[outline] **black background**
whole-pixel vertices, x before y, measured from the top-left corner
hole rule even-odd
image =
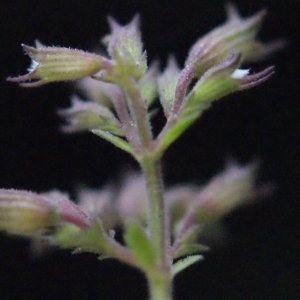
[[[277,193],[266,201],[234,213],[225,220],[231,233],[230,243],[226,247],[210,252],[205,261],[190,268],[176,278],[175,299],[300,299],[299,261],[300,243],[299,164],[300,116],[299,93],[299,20],[300,6],[298,0],[240,1],[235,1],[243,15],[250,15],[265,6],[270,10],[260,37],[265,40],[281,37],[288,39],[289,46],[268,61],[253,67],[257,71],[269,64],[276,64],[276,73],[270,81],[252,90],[230,96],[215,104],[165,155],[164,172],[167,184],[186,182],[202,183],[222,169],[227,158],[234,157],[241,163],[246,163],[257,157],[261,160],[260,182],[271,181],[277,185]],[[91,134],[65,136],[59,133],[60,120],[55,113],[57,108],[68,105],[73,89],[72,84],[56,83],[36,89],[23,89],[14,84],[5,83],[5,77],[25,74],[30,61],[22,52],[21,43],[32,45],[36,38],[46,45],[67,46],[90,50],[108,30],[106,17],[109,13],[122,23],[128,22],[137,11],[141,14],[144,43],[150,60],[159,57],[164,64],[169,53],[175,54],[182,66],[188,49],[197,38],[225,20],[224,1],[212,0],[161,1],[129,0],[118,1],[84,0],[49,1],[0,0],[0,58],[1,62],[0,79],[0,187],[33,190],[38,192],[56,188],[72,193],[76,183],[85,183],[93,187],[101,186],[109,180],[118,178],[118,173],[125,169],[137,167],[126,154]],[[54,251],[38,259],[31,256],[27,242],[2,235],[0,241],[0,299],[78,299],[82,300],[103,299],[146,299],[146,283],[139,272],[115,261],[98,262],[93,255],[72,255],[67,251]]]

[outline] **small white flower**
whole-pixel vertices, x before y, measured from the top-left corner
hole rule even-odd
[[[248,75],[249,75],[249,73],[250,69],[237,69],[231,74],[231,78],[234,79],[241,79]]]

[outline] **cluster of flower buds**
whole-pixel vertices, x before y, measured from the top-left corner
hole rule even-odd
[[[134,220],[142,224],[146,224],[147,213],[146,188],[143,176],[139,173],[129,173],[118,190],[109,186],[103,189],[95,190],[84,188],[78,189],[78,206],[71,201],[67,195],[57,191],[52,191],[41,194],[23,191],[0,189],[0,229],[13,234],[19,234],[31,236],[42,234],[50,228],[59,228],[71,224],[83,230],[90,228],[93,221],[100,219],[103,229],[108,232],[118,226],[125,226],[130,221]],[[224,171],[212,179],[209,183],[202,187],[191,185],[171,187],[165,191],[165,198],[170,214],[171,221],[175,229],[188,215],[190,227],[198,222],[202,224],[220,221],[225,216],[233,210],[252,201],[261,194],[255,184],[255,177],[256,163],[244,167],[231,163]]]
[[[86,100],[73,95],[71,108],[59,109],[59,113],[68,123],[61,129],[65,132],[90,131],[131,154],[141,165],[143,170],[156,164],[168,147],[215,101],[231,93],[247,89],[266,81],[274,72],[274,67],[269,67],[255,74],[251,74],[250,70],[241,68],[241,63],[256,61],[283,47],[283,42],[279,41],[263,44],[255,39],[265,14],[264,10],[249,18],[241,18],[233,6],[227,5],[228,21],[198,40],[191,49],[182,70],[174,58],[170,58],[165,69],[160,73],[158,63],[154,62],[148,67],[139,27],[139,17],[135,16],[128,25],[121,26],[112,18],[108,19],[111,32],[102,40],[107,49],[107,56],[62,47],[47,47],[37,42],[36,47],[22,46],[32,60],[28,75],[7,79],[27,87],[34,87],[55,81],[79,80],[77,86],[85,95]],[[39,194],[22,191],[0,190],[0,229],[11,233],[32,236],[47,234],[47,241],[51,244],[110,256],[152,272],[159,252],[151,243],[148,232],[143,226],[149,219],[147,192],[143,177],[139,174],[130,174],[119,190],[108,187],[102,190],[79,189],[77,206],[67,196],[55,191]],[[256,165],[242,166],[231,164],[202,188],[194,186],[178,186],[162,192],[166,208],[165,215],[172,228],[170,232],[174,241],[168,248],[171,260],[201,252],[208,249],[197,243],[203,224],[216,223],[237,207],[244,205],[260,194],[254,183]],[[155,112],[151,106],[158,97],[166,119],[165,126],[157,136],[152,133],[151,118]],[[124,229],[124,240],[127,248],[118,243],[114,238],[113,228],[121,225]],[[174,274],[202,257],[194,256],[187,262],[175,267]],[[151,187],[146,179],[149,197]]]
[[[198,40],[191,48],[182,71],[172,56],[169,61],[164,71],[160,74],[157,61],[147,69],[146,53],[143,48],[139,26],[139,16],[135,16],[129,24],[124,26],[119,25],[112,17],[108,19],[111,32],[102,40],[107,49],[107,57],[100,55],[72,49],[57,47],[47,47],[38,42],[35,48],[23,45],[24,50],[32,60],[32,64],[27,75],[7,79],[14,82],[20,82],[22,86],[32,87],[41,85],[52,81],[66,81],[84,78],[78,82],[78,87],[86,93],[88,101],[83,101],[76,96],[72,97],[72,107],[58,111],[62,117],[66,118],[68,125],[63,127],[63,131],[70,132],[90,130],[130,153],[140,153],[142,149],[142,144],[150,146],[146,138],[141,136],[146,135],[151,136],[149,120],[154,113],[149,108],[155,99],[159,98],[167,121],[166,125],[157,139],[152,141],[151,149],[156,148],[158,157],[194,122],[211,103],[231,93],[252,87],[268,79],[274,73],[274,68],[270,67],[256,74],[250,74],[249,70],[240,69],[241,63],[255,61],[263,58],[282,47],[284,41],[277,41],[266,44],[261,43],[255,39],[266,12],[264,9],[250,18],[241,18],[232,5],[227,5],[228,20],[225,24],[220,26]],[[32,82],[24,82],[37,79]]]

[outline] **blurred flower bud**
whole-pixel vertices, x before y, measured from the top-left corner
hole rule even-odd
[[[71,100],[72,104],[71,108],[61,109],[58,111],[59,115],[65,118],[70,123],[62,127],[63,132],[73,132],[91,130],[96,129],[100,129],[111,133],[117,135],[122,136],[124,135],[121,128],[121,124],[111,111],[106,107],[100,104],[94,102],[88,101],[84,101],[80,100],[77,96],[73,96]]]
[[[175,97],[175,92],[178,80],[180,76],[180,70],[178,65],[174,57],[172,56],[171,56],[168,61],[167,66],[164,71],[158,78],[158,90],[160,98],[161,103],[164,110],[164,113],[167,118],[170,114],[172,109],[172,105]]]
[[[242,53],[241,61],[255,61],[261,59],[284,46],[284,41],[280,40],[264,44],[255,39],[260,28],[263,20],[266,14],[266,10],[262,10],[253,16],[248,18],[241,18],[236,9],[232,4],[227,4],[227,11],[228,19],[225,24],[218,27],[197,41],[191,49],[187,58],[186,65],[194,65],[196,76],[200,77],[205,71],[214,66],[227,57],[232,49],[236,53]]]
[[[19,82],[29,81],[33,79],[37,79],[39,80],[31,83],[22,83],[19,85],[26,87],[35,87],[50,82],[75,80],[92,75],[103,69],[106,59],[101,56],[80,50],[58,47],[47,47],[37,42],[35,48],[23,44],[22,47],[32,60],[30,68],[28,69],[29,73],[25,75],[8,79],[8,81]]]
[[[170,188],[166,190],[165,195],[165,200],[170,210],[170,218],[172,223],[175,223],[182,218],[190,204],[192,200],[196,197],[198,190],[196,186],[191,185],[187,186],[185,185],[180,186],[179,184],[179,186],[175,186]]]
[[[0,230],[4,230],[11,234],[32,235],[42,232],[46,228],[55,224],[56,217],[54,206],[42,196],[31,192],[14,190],[0,189]]]
[[[141,92],[142,99],[145,101],[148,107],[151,105],[156,98],[158,94],[157,89],[157,77],[159,72],[158,68],[159,64],[158,61],[154,61],[146,72],[144,76],[140,79],[139,84]]]
[[[116,221],[116,214],[113,208],[113,194],[111,188],[97,189],[90,189],[82,187],[77,190],[78,200],[78,204],[79,208],[87,213],[92,216],[100,217],[103,226],[105,230],[109,230],[115,227]]]
[[[255,190],[255,175],[257,167],[256,162],[246,166],[241,166],[231,163],[223,172],[217,175],[204,187],[200,191],[194,200],[194,210],[200,220],[206,222],[217,221],[235,209],[247,203],[252,197]]]
[[[113,104],[112,101],[112,97],[114,97],[116,93],[120,93],[120,89],[117,85],[96,80],[90,77],[85,77],[76,82],[76,86],[84,95],[88,100],[95,102],[102,105],[110,108]]]
[[[128,25],[121,26],[111,17],[108,18],[109,25],[111,30],[111,34],[105,37],[105,41],[106,39],[108,45],[107,50],[109,54],[114,60],[116,64],[119,73],[123,74],[132,75],[139,79],[143,76],[147,69],[146,54],[143,50],[143,46],[141,38],[141,33],[139,27],[140,20],[137,14]]]
[[[142,174],[138,173],[133,173],[126,176],[119,192],[119,196],[116,200],[116,209],[122,222],[126,223],[128,219],[132,219],[136,218],[139,222],[146,222],[146,198],[147,198],[145,182]]]

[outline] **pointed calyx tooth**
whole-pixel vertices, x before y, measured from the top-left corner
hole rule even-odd
[[[244,76],[244,77],[240,79],[241,85],[240,90],[249,89],[262,83],[268,80],[275,72],[275,67],[273,66],[271,66],[266,68],[262,71],[251,75]]]
[[[125,50],[131,55],[134,60],[138,61],[141,56],[143,52],[143,47],[141,39],[141,33],[139,28],[140,24],[140,19],[139,15],[135,15],[129,24],[122,26],[116,22],[116,20],[111,17],[108,17],[108,22],[112,33],[108,37],[108,52],[113,58],[116,54],[121,57],[128,53],[121,53]]]
[[[29,73],[22,76],[7,79],[8,81],[15,82],[20,82],[20,85],[26,87],[35,87],[49,82],[60,81],[65,81],[76,80],[88,76],[90,76],[98,72],[105,67],[105,61],[108,60],[99,55],[79,50],[60,47],[47,47],[38,42],[36,43],[36,47],[37,48],[22,44],[24,50],[32,60],[31,66],[28,68]],[[33,82],[27,82],[25,81],[38,80]]]

